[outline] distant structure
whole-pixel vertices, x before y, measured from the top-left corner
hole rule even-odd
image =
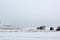
[[[16,30],[18,28],[16,27],[0,27],[0,30]]]
[[[1,25],[1,19],[0,21],[0,27]]]
[[[10,25],[1,25],[4,26],[12,26]]]
[[[0,30],[16,30],[18,28],[16,26],[6,25],[2,25],[0,28]]]

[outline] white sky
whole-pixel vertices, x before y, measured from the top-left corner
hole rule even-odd
[[[1,25],[4,24],[8,24],[16,26],[26,27],[29,26],[27,27],[34,26],[38,26],[42,25],[51,26],[56,26],[60,25],[60,0],[0,0],[0,15]]]

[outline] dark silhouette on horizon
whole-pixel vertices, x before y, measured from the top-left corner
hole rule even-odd
[[[57,27],[56,31],[60,31],[60,26],[58,26],[58,29]]]
[[[39,30],[45,30],[45,27],[47,26],[41,26],[36,28]]]
[[[51,32],[53,30],[55,29],[52,27],[50,27]]]

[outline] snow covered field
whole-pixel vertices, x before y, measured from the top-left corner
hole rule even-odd
[[[60,40],[60,32],[0,32],[0,40]]]

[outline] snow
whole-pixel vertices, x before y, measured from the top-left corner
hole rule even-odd
[[[18,28],[13,30],[7,29],[9,30],[5,29],[0,29],[0,40],[60,40],[60,31],[56,31],[56,29],[55,27],[53,31],[48,30],[50,29],[48,28],[47,28],[44,30],[39,30],[35,28],[37,27],[33,28],[28,28],[18,29]]]
[[[6,32],[50,32],[50,30],[51,32],[50,27],[47,27],[43,30],[37,29],[37,27],[30,27],[24,28],[12,27],[6,26],[8,27],[4,26],[0,26],[0,32],[3,32],[1,31]],[[56,28],[57,29],[55,26],[54,30],[51,31],[56,32]]]
[[[60,32],[0,32],[0,40],[60,40]]]

